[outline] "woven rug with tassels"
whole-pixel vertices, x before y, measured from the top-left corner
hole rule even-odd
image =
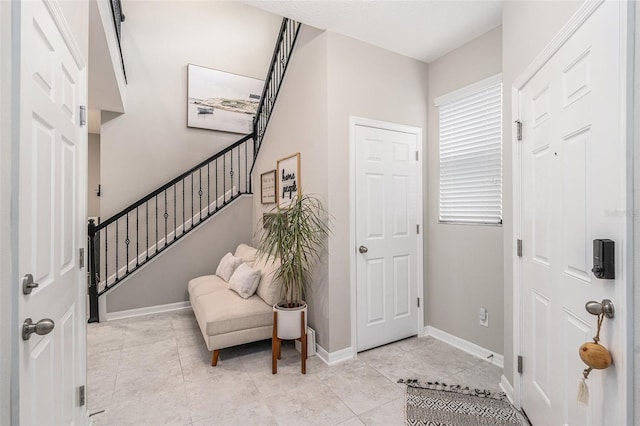
[[[509,425],[523,426],[529,424],[522,414],[509,402],[505,394],[455,385],[448,385],[444,383],[434,382],[421,383],[416,380],[399,380],[399,383],[407,384],[405,408],[406,425],[418,426]]]

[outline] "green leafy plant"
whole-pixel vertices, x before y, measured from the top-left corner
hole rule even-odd
[[[281,264],[277,270],[274,278],[280,282],[282,287],[283,307],[292,307],[301,306],[306,288],[311,283],[313,266],[319,259],[322,251],[326,245],[329,228],[326,211],[320,200],[311,195],[300,194],[295,196],[288,208],[275,208],[270,212],[264,215],[261,221],[258,249],[265,255],[270,255],[281,260]]]

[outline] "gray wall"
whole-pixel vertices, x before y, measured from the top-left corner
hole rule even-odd
[[[327,351],[334,352],[351,346],[350,313],[349,226],[350,204],[348,186],[350,174],[349,145],[349,119],[350,115],[426,128],[426,64],[361,42],[344,36],[304,27],[255,169],[254,184],[259,186],[259,173],[275,168],[277,159],[301,151],[302,185],[306,192],[313,192],[326,199],[332,226],[326,262],[320,266],[310,299],[310,319],[317,332],[318,343]],[[254,202],[257,216],[264,210],[257,198]]]
[[[434,104],[434,99],[465,86],[502,72],[502,29],[498,27],[429,64],[428,83],[428,136],[427,167],[428,197],[425,204],[427,231],[428,238],[425,263],[427,282],[427,324],[501,354],[503,349],[503,229],[499,226],[439,224],[439,151],[438,110]],[[489,313],[489,328],[479,325],[479,309],[485,306]],[[503,161],[508,162],[511,158],[504,156]]]
[[[255,229],[263,212],[271,210],[276,204],[262,205],[259,192],[260,184],[260,174],[275,169],[278,159],[301,152],[301,186],[305,193],[315,194],[326,204],[328,188],[326,179],[327,167],[327,34],[311,27],[304,26],[299,35],[294,55],[291,61],[272,116],[263,143],[253,174],[253,188],[255,188],[253,225]],[[309,324],[317,332],[317,343],[326,348],[329,341],[329,306],[327,301],[329,292],[327,280],[327,266],[324,262],[319,265],[306,297],[309,307]]]
[[[221,258],[228,252],[234,252],[238,244],[251,242],[252,230],[251,225],[253,196],[242,196],[174,245],[124,282],[107,295],[107,312],[111,313],[120,311],[187,301],[188,299],[187,284],[190,279],[200,276],[214,274]]]
[[[636,30],[635,37],[635,56],[634,99],[634,116],[635,123],[634,138],[635,142],[634,147],[634,213],[633,217],[634,235],[634,298],[633,303],[634,329],[634,345],[633,349],[634,357],[633,363],[631,366],[634,373],[634,395],[633,404],[635,409],[634,416],[634,424],[640,424],[640,306],[640,214],[636,213],[640,211],[640,147],[638,143],[640,139],[640,8],[636,3],[635,26]]]
[[[514,143],[511,138],[513,121],[511,89],[514,81],[526,68],[576,11],[582,2],[578,1],[536,1],[508,0],[503,3],[503,82],[504,86],[503,123],[503,158],[505,159],[503,169],[503,213],[504,255],[504,350],[505,363],[504,375],[513,385],[514,365],[513,336],[513,263],[514,255],[512,209],[512,147]]]
[[[187,89],[187,64],[191,63],[251,77],[265,79],[282,18],[237,2],[169,1],[129,1],[123,6],[127,19],[122,27],[123,51],[128,80],[127,91],[127,113],[103,122],[101,130],[101,217],[106,218],[213,154],[239,139],[242,135],[186,127]]]
[[[88,217],[95,217],[100,216],[100,197],[98,197],[96,191],[100,182],[100,135],[89,133],[88,138],[88,161],[87,168],[88,172],[87,193],[87,213]]]

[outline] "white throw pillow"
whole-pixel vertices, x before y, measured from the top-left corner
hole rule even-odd
[[[261,276],[261,271],[254,269],[246,263],[243,263],[237,267],[229,281],[229,289],[233,290],[239,294],[242,298],[246,299],[252,296],[255,292],[259,284]]]
[[[238,257],[234,257],[231,253],[227,253],[221,260],[218,266],[216,271],[216,275],[223,279],[227,283],[238,266],[242,263],[242,259]]]

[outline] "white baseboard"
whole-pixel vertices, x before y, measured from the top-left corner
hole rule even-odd
[[[335,352],[330,353],[328,352],[318,344],[316,346],[316,355],[326,364],[331,366],[354,358],[353,352],[353,348],[349,347]]]
[[[191,309],[190,302],[185,300],[184,302],[178,302],[174,303],[127,310],[106,313],[106,320],[108,321],[141,316],[186,309]]]
[[[501,380],[499,384],[500,387],[506,395],[509,400],[513,405],[514,403],[514,390],[512,385],[511,384],[504,375],[501,375]]]
[[[423,335],[432,337],[442,341],[479,358],[486,360],[495,365],[501,368],[504,368],[504,356],[494,352],[468,341],[431,326],[426,326]]]

